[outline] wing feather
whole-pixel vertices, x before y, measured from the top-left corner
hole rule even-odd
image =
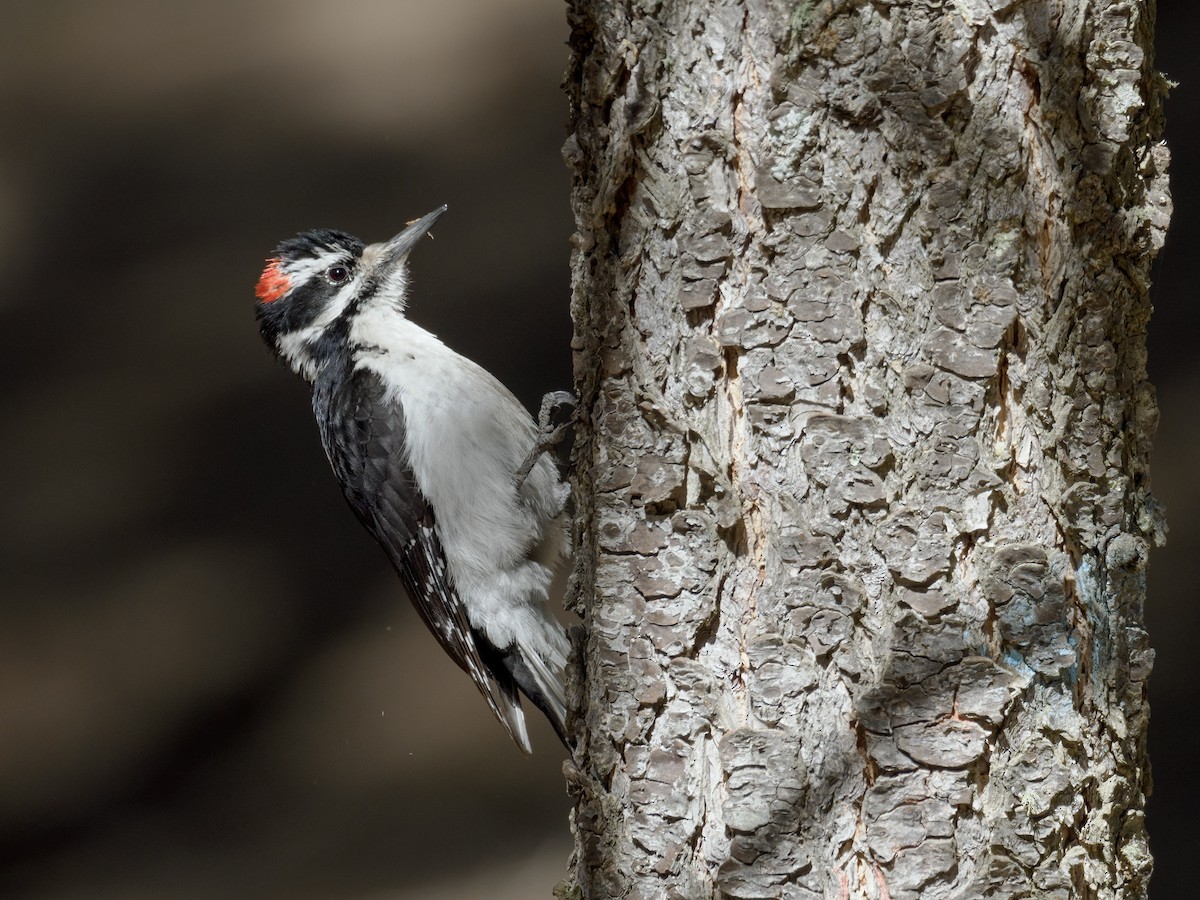
[[[314,405],[326,452],[351,508],[387,553],[420,616],[446,652],[471,677],[518,747],[531,752],[515,681],[506,669],[487,666],[475,641],[465,609],[448,573],[445,554],[436,529],[434,510],[417,485],[406,451],[404,411],[398,401],[388,399],[378,376],[364,368],[319,380],[314,386]]]

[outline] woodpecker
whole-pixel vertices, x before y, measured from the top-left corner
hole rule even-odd
[[[386,553],[423,621],[452,659],[468,673],[514,742],[527,754],[531,749],[518,690],[545,714],[566,745],[563,677],[570,642],[547,602],[551,581],[566,556],[565,506],[570,492],[546,450],[544,430],[495,377],[407,318],[408,256],[446,210],[444,206],[411,223],[390,241],[368,245],[341,231],[317,229],[282,242],[267,261],[256,288],[258,326],[268,347],[311,386],[313,408],[325,452],[350,507]]]

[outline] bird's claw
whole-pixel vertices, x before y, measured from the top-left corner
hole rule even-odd
[[[556,391],[544,394],[538,417],[539,438],[526,459],[516,473],[515,478],[518,488],[522,486],[538,459],[547,451],[556,447],[573,427],[575,423],[575,409],[577,402],[574,393],[566,391]],[[570,406],[571,414],[568,420],[556,426],[552,424],[553,412],[561,406]]]

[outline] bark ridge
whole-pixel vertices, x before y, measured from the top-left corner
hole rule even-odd
[[[1151,865],[1142,813],[1148,783],[1145,684],[1153,658],[1141,620],[1147,547],[1162,535],[1161,513],[1150,494],[1146,464],[1157,411],[1145,369],[1149,267],[1170,218],[1158,77],[1151,64],[1152,5],[1136,2],[961,0],[954,2],[684,2],[572,0],[572,132],[563,153],[574,172],[574,344],[585,434],[575,448],[583,522],[574,581],[587,630],[581,751],[574,770],[576,871],[560,891],[590,898],[1144,898]]]

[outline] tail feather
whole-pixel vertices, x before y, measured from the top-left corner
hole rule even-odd
[[[506,729],[512,739],[525,754],[532,754],[532,748],[527,731],[524,714],[521,704],[516,682],[511,677],[503,679],[495,678],[495,686],[499,689],[486,695],[490,705],[497,718]]]
[[[501,711],[493,703],[493,709],[512,735],[514,740],[526,752],[530,752],[522,714],[516,688],[544,713],[565,747],[570,747],[566,732],[566,706],[564,676],[569,645],[561,628],[555,622],[554,642],[546,644],[546,655],[533,651],[525,651],[515,642],[502,649],[494,647],[482,634],[474,633],[481,657],[496,678],[498,683],[512,686],[511,695],[512,708]],[[519,721],[521,740],[517,735],[507,716],[514,714]]]
[[[566,658],[555,659],[553,667],[536,653],[520,654],[531,676],[529,688],[522,684],[521,678],[517,678],[518,684],[532,701],[534,692],[544,698],[545,704],[549,709],[546,714],[558,724],[560,732],[565,723],[566,713],[565,687],[563,682]]]

